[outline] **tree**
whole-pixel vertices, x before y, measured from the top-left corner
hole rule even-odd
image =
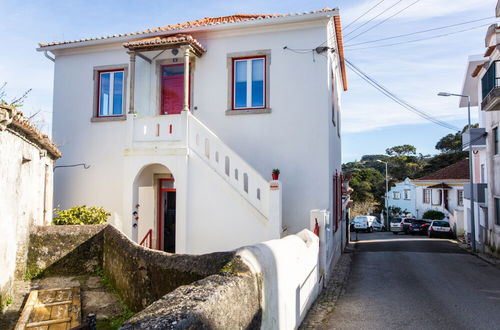
[[[352,197],[354,203],[361,202],[380,202],[382,195],[383,197],[384,181],[385,179],[380,172],[374,169],[368,168],[370,169],[364,169],[358,170],[352,173],[352,177],[350,181],[350,186],[353,190]]]
[[[441,138],[436,144],[435,148],[443,153],[458,152],[462,152],[462,135],[465,131],[469,129],[467,124],[461,131],[454,134],[449,134]],[[475,128],[479,127],[478,123],[471,125],[471,128]]]
[[[416,155],[416,147],[409,145],[405,144],[407,145],[396,146],[389,148],[386,149],[386,154],[390,156],[409,156]]]

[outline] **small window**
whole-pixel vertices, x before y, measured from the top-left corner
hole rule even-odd
[[[431,203],[431,190],[429,189],[423,189],[423,203],[427,204]]]
[[[218,164],[219,161],[219,153],[217,150],[215,154],[215,159]]]
[[[260,188],[258,188],[257,191],[257,199],[260,200]]]
[[[232,106],[232,110],[247,109],[261,109],[266,107],[266,56],[257,56],[259,57],[243,58],[233,58],[233,67]]]
[[[410,191],[409,189],[405,189],[404,192],[404,199],[406,200],[410,200],[411,196],[410,198]]]
[[[124,112],[123,109],[124,104],[123,100],[124,84],[124,72],[123,68],[118,70],[102,71],[98,71],[98,98],[97,105],[98,103],[97,116],[99,117],[122,116]]]
[[[463,190],[458,190],[457,192],[457,196],[458,206],[463,206],[463,202],[464,192]]]
[[[235,169],[234,172],[234,176],[237,181],[238,179],[238,169]]]
[[[400,199],[400,193],[399,191],[395,191],[394,193],[393,191],[393,199],[398,200]]]
[[[494,127],[496,128],[493,128],[493,138],[494,154],[497,155],[499,151],[499,146],[498,148],[499,142],[499,138],[498,127]]]
[[[210,147],[209,143],[210,145],[208,138],[206,138],[205,141],[205,156],[208,158],[210,158]]]

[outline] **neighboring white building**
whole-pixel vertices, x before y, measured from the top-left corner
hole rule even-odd
[[[464,231],[463,214],[464,185],[469,181],[469,170],[468,159],[465,159],[437,171],[420,178],[412,180],[416,187],[416,204],[415,216],[422,219],[424,214],[427,210],[436,210],[444,213],[446,217],[454,227],[455,233],[462,235]]]
[[[465,204],[467,212],[465,212],[466,224],[470,223],[471,213],[473,209],[475,217],[476,239],[477,245],[480,249],[500,255],[500,152],[499,143],[500,105],[500,28],[497,24],[493,24],[487,30],[485,40],[486,49],[484,55],[470,56],[463,85],[462,94],[471,96],[471,106],[478,106],[479,122],[479,128],[470,130],[464,137],[464,150],[468,150],[469,146],[473,149],[474,154],[473,163],[473,178],[474,204],[471,208],[471,193],[470,184],[466,185]],[[496,7],[496,16],[500,18],[500,0]],[[460,107],[467,107],[467,99],[463,98],[460,103]]]
[[[52,219],[53,164],[61,155],[57,147],[31,123],[23,113],[12,107],[0,105],[0,172],[2,183],[0,199],[0,309],[4,308],[6,303],[12,296],[13,283],[15,279],[24,279],[25,265],[28,249],[29,235],[31,227],[38,225],[49,225]]]
[[[388,196],[388,207],[396,207],[401,209],[401,214],[409,214],[412,216],[416,216],[416,185],[412,182],[410,178],[407,178],[403,181],[395,184],[395,186],[390,189]]]
[[[339,222],[342,216],[340,111],[341,91],[347,89],[340,22],[337,9],[325,9],[302,14],[280,15],[238,15],[205,19],[114,36],[41,44],[38,50],[51,53],[54,58],[53,138],[60,145],[64,155],[60,162],[65,165],[85,162],[92,166],[86,170],[79,168],[57,172],[55,178],[55,203],[65,208],[80,204],[102,206],[112,213],[111,222],[138,243],[177,253],[203,253],[234,248],[280,237],[285,233],[295,233],[311,226],[310,210],[322,210],[335,242],[340,242]],[[272,168],[281,169],[280,181],[270,181]],[[293,52],[294,48],[312,49],[306,53]]]

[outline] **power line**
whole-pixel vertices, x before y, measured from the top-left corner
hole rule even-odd
[[[379,39],[367,41],[349,45],[344,46],[349,47],[356,46],[364,44],[373,43],[381,41],[389,40],[397,38],[410,36],[423,33],[439,30],[468,24],[476,22],[486,20],[492,19],[496,18],[492,16],[490,17],[484,18],[463,22],[439,27],[430,29],[413,32],[389,37]]]
[[[399,42],[395,43],[380,45],[371,46],[367,47],[354,48],[350,48],[349,51],[368,49],[377,48],[387,47],[392,46],[404,44],[417,42],[435,39],[438,38],[444,37],[455,34],[466,32],[480,28],[491,25],[490,24],[491,23],[485,24],[478,26],[472,27],[470,28],[452,32],[447,33],[439,35],[423,38],[406,41]]]
[[[351,62],[347,58],[345,60],[350,69],[356,74],[383,94],[406,109],[412,112],[429,121],[448,129],[455,131],[461,131],[460,129],[452,125],[433,117],[427,113],[421,110],[410,104],[393,93],[385,87],[370,77]]]
[[[344,27],[344,31],[345,30],[350,26],[356,22],[367,14],[375,8],[385,1],[386,0],[382,0],[376,4],[366,11],[365,12],[350,23]]]
[[[356,28],[350,32],[343,36],[345,37],[351,34],[359,29],[364,26],[368,24],[380,16],[385,13],[389,10],[396,6],[398,4],[404,0],[398,0],[397,2],[388,8],[387,8],[380,13],[369,20]]]
[[[376,27],[384,23],[402,12],[406,10],[417,3],[421,1],[422,0],[417,0],[397,12],[383,20],[369,28],[362,32],[347,40],[345,41],[348,42],[368,32],[372,30]]]

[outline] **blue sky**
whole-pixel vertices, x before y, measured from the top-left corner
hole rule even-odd
[[[0,44],[4,46],[0,54],[0,82],[8,81],[6,92],[12,97],[20,95],[28,88],[34,88],[22,110],[29,115],[41,111],[35,119],[44,130],[49,130],[52,102],[53,63],[36,51],[37,43],[58,40],[68,40],[140,30],[211,16],[220,16],[238,13],[291,13],[339,6],[344,26],[381,0],[298,1],[260,0],[253,1],[199,0],[170,1],[166,0],[133,1],[129,0],[113,1],[100,0],[34,1],[2,0],[2,23],[0,27]],[[466,110],[457,108],[458,99],[437,97],[436,93],[441,90],[460,92],[468,55],[484,53],[484,37],[487,26],[478,26],[493,22],[494,19],[384,42],[347,47],[351,44],[493,16],[497,0],[420,0],[397,16],[351,41],[347,40],[416,1],[402,0],[385,14],[346,37],[346,57],[375,79],[414,105],[440,119],[459,127],[466,125]],[[358,159],[364,154],[383,153],[386,148],[400,144],[414,144],[422,154],[435,154],[434,146],[438,139],[452,131],[427,122],[391,101],[353,74],[348,72],[349,91],[343,94],[343,162]],[[354,50],[359,48],[421,38],[466,29],[475,28],[467,32],[419,42],[387,47]],[[347,29],[346,34],[400,0],[385,0],[380,6]],[[312,45],[305,44],[299,48],[308,48]]]

